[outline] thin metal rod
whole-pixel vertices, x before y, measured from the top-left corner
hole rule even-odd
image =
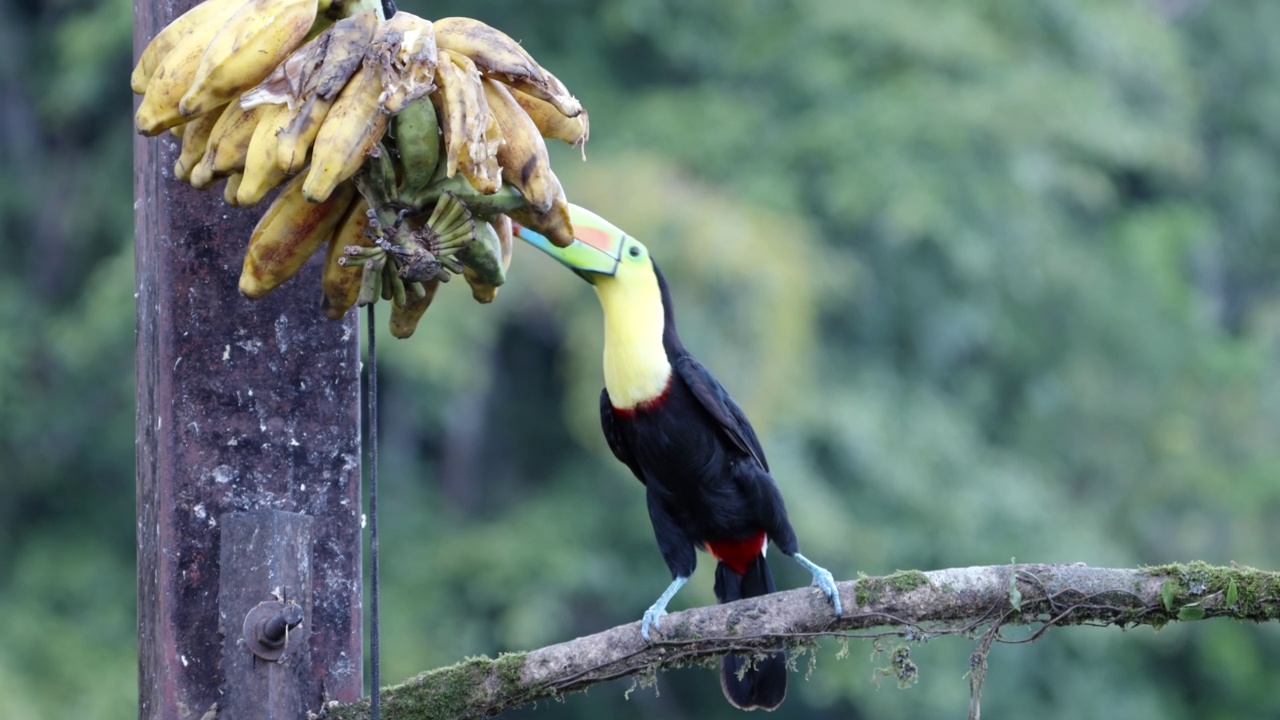
[[[367,399],[369,434],[369,499],[368,503],[370,542],[370,720],[380,720],[380,635],[378,515],[377,495],[378,487],[378,445],[377,376],[375,303],[369,303],[367,312],[369,365],[367,375]]]

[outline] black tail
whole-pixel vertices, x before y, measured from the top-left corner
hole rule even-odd
[[[755,661],[754,665],[743,671],[744,667],[751,665],[751,657],[730,654],[723,658],[721,674],[722,689],[727,700],[733,705],[744,710],[764,709],[774,711],[783,701],[786,694],[787,673],[785,652],[779,652]],[[717,564],[714,591],[719,602],[724,603],[744,598],[759,596],[774,592],[776,588],[764,556],[760,555],[751,564],[744,575],[739,576],[723,562]]]

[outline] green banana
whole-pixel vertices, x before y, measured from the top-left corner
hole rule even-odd
[[[403,197],[411,197],[427,187],[434,175],[441,156],[441,135],[435,107],[428,98],[422,98],[410,104],[393,118],[395,143],[399,154],[403,176],[399,186],[399,194]]]

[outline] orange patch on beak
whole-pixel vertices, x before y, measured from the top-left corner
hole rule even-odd
[[[579,226],[575,228],[575,237],[578,241],[595,248],[612,256],[614,256],[616,252],[614,236],[602,230],[584,226]]]

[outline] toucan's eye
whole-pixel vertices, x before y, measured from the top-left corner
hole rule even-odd
[[[631,257],[636,258],[640,257],[641,251],[639,247],[633,244],[629,249],[629,253]]]

